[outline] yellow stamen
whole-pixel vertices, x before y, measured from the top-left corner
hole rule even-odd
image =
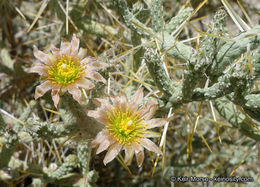
[[[65,84],[73,83],[76,80],[80,78],[85,69],[85,66],[81,65],[78,58],[69,56],[67,55],[63,55],[61,56],[55,56],[55,58],[53,61],[52,65],[48,67],[48,79],[53,81],[54,83]]]
[[[138,138],[143,138],[147,128],[146,129],[147,124],[145,124],[143,120],[139,115],[137,112],[133,112],[130,110],[128,105],[126,111],[122,111],[121,108],[113,108],[107,115],[107,116],[110,121],[108,128],[110,132],[117,140],[120,144],[129,144],[134,141],[138,142]]]

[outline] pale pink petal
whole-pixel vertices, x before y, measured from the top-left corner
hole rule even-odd
[[[44,82],[43,83],[36,87],[35,94],[35,99],[37,99],[45,94],[48,90],[52,89],[52,85],[51,81],[48,81],[48,80]]]
[[[89,110],[87,113],[87,115],[106,125],[109,123],[109,119],[107,117],[106,112],[101,109],[99,110]]]
[[[87,49],[80,48],[77,56],[80,60],[84,58],[87,54]]]
[[[99,118],[100,114],[100,110],[88,110],[87,113],[87,115],[91,117],[96,119]]]
[[[136,158],[138,166],[139,168],[142,164],[144,159],[144,150],[142,146],[135,142],[133,142],[132,145],[135,151]]]
[[[128,105],[128,101],[127,97],[125,93],[121,91],[119,94],[119,98],[122,111],[125,112],[127,109]]]
[[[50,49],[52,53],[52,54],[56,55],[60,55],[60,49],[56,48],[53,44],[50,45]]]
[[[158,146],[155,144],[150,140],[146,138],[142,138],[144,139],[140,139],[140,144],[143,146],[148,150],[154,152],[158,154],[161,154],[162,156],[162,153]]]
[[[89,56],[87,57],[86,57],[81,60],[81,65],[82,63],[87,65],[88,65],[88,64],[96,61],[98,60],[94,57]]]
[[[78,54],[79,46],[79,42],[80,42],[76,35],[77,34],[73,34],[73,36],[71,42],[71,48],[70,55],[72,56],[76,56]]]
[[[95,147],[99,144],[104,141],[104,139],[108,138],[106,136],[106,130],[103,130],[101,131],[97,134],[95,138],[91,143],[91,147]]]
[[[168,121],[169,123],[169,119],[163,118],[153,118],[155,119],[145,120],[144,123],[149,125],[145,127],[148,129],[151,129],[152,128],[164,126]]]
[[[103,102],[104,103],[108,104],[112,107],[107,99],[101,98],[93,98],[92,100],[94,104],[98,106],[99,108],[102,104],[103,106]]]
[[[150,101],[146,103],[140,108],[138,112],[140,117],[144,117],[145,120],[148,120],[152,118],[155,113],[157,109],[157,101],[155,100],[151,101]]]
[[[131,163],[134,153],[134,150],[132,146],[126,145],[124,148],[125,152],[125,156],[124,161],[126,165],[127,163],[127,165]]]
[[[149,111],[145,114],[143,116],[145,120],[148,120],[152,118],[157,110],[157,109],[158,108],[156,104],[155,106],[151,107]]]
[[[80,103],[81,103],[81,90],[78,88],[73,87],[73,85],[71,85],[71,86],[67,88],[68,92],[72,95],[74,99]]]
[[[60,50],[61,55],[69,55],[71,47],[71,46],[70,42],[65,41],[61,41],[61,45]]]
[[[85,79],[81,79],[76,82],[75,83],[76,87],[79,87],[83,88],[87,90],[93,89],[95,86],[91,81],[84,78]]]
[[[145,132],[144,137],[149,138],[156,138],[160,137],[161,134],[157,132],[150,131],[146,131],[146,134]]]
[[[47,76],[48,75],[46,66],[40,63],[34,63],[32,67],[30,68],[29,72],[32,73],[37,73],[41,76]]]
[[[143,147],[139,144],[135,142],[132,142],[132,145],[136,153],[141,152],[139,151],[143,151]]]
[[[52,91],[52,99],[56,108],[57,108],[57,106],[59,102],[60,99],[59,94],[60,89],[58,86],[57,88],[53,88]]]
[[[91,60],[91,61],[87,63],[87,68],[91,70],[92,71],[97,71],[103,68],[109,67],[108,66],[108,64],[101,62],[96,59],[95,60]]]
[[[97,81],[102,82],[105,84],[106,84],[106,81],[98,72],[90,71],[87,69],[85,71],[85,77],[92,79]]]
[[[111,143],[108,139],[104,139],[100,144],[96,152],[96,154],[98,154],[102,152],[108,148],[111,144]]]
[[[45,52],[43,52],[39,50],[38,49],[36,46],[33,46],[33,52],[35,57],[42,62],[46,64],[51,64],[52,62],[52,56],[44,53]]]
[[[116,108],[120,108],[121,107],[120,102],[121,104],[120,99],[120,98],[117,94],[117,96],[110,96],[110,98],[112,102],[114,107]]]
[[[137,110],[140,103],[142,102],[143,98],[143,87],[139,88],[133,96],[130,102],[130,108],[132,111],[136,111]]]
[[[121,149],[122,145],[117,143],[114,143],[114,144],[110,146],[108,152],[107,152],[105,157],[103,161],[104,162],[104,166],[105,165],[113,160],[119,153]]]
[[[101,106],[107,111],[109,111],[112,107],[113,109],[113,107],[107,99],[98,98],[94,98],[93,100],[92,98],[92,102],[96,105],[100,107]]]
[[[127,108],[128,104],[128,102],[126,94],[124,92],[120,92],[120,94],[116,96],[112,96],[110,97],[113,103],[114,107],[118,108],[123,112],[125,112]]]
[[[138,167],[142,167],[141,166],[144,160],[144,151],[139,151],[141,152],[135,153]]]

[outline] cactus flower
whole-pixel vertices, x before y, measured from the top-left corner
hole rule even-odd
[[[107,67],[107,64],[100,62],[96,59],[92,57],[85,57],[83,48],[79,50],[79,40],[74,33],[71,42],[62,41],[59,49],[52,45],[49,47],[52,53],[46,54],[38,49],[34,45],[34,55],[37,59],[37,60],[30,69],[30,73],[38,73],[43,81],[40,85],[36,87],[35,94],[35,100],[42,96],[48,91],[51,90],[52,99],[56,108],[59,102],[60,98],[60,94],[64,93],[67,91],[72,95],[74,99],[80,103],[81,93],[80,87],[87,90],[95,88],[95,86],[91,80],[99,81],[105,83],[107,81],[96,71],[102,68]]]
[[[114,97],[110,96],[112,103],[109,102],[109,99],[103,99],[97,98],[92,101],[99,107],[95,110],[88,111],[88,115],[94,118],[105,125],[105,128],[101,131],[91,143],[92,147],[98,147],[96,154],[103,152],[104,150],[108,150],[105,157],[103,161],[105,165],[114,159],[122,149],[125,153],[124,163],[129,164],[134,156],[134,153],[136,157],[138,167],[142,165],[144,158],[144,148],[149,150],[158,154],[162,154],[161,150],[157,146],[155,143],[148,139],[148,137],[155,137],[159,134],[149,130],[155,127],[159,127],[164,125],[170,119],[160,118],[156,118],[152,119],[154,114],[157,109],[157,101],[150,101],[146,103],[141,107],[138,107],[143,99],[143,89],[140,87],[129,102],[126,96],[122,91],[119,95]]]

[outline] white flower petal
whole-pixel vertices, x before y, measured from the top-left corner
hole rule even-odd
[[[141,166],[144,160],[144,151],[139,151],[141,152],[135,153],[138,167],[142,167]]]
[[[145,122],[143,123],[148,124],[147,129],[151,129],[152,128],[164,126],[169,120],[170,119],[162,118],[154,118],[152,119],[143,121]]]
[[[144,159],[144,150],[142,146],[135,142],[133,142],[132,145],[135,151],[135,154],[137,162],[138,167],[141,167],[142,164]]]
[[[139,144],[135,142],[132,142],[132,145],[136,153],[141,152],[139,151],[143,151],[143,147]]]
[[[89,56],[84,58],[79,62],[82,64],[88,65],[88,64],[92,62],[96,62],[98,60],[94,57]]]
[[[161,134],[157,132],[150,131],[146,131],[146,134],[145,132],[144,137],[149,138],[156,138],[160,137]]]
[[[116,96],[110,96],[110,98],[112,102],[114,107],[116,108],[120,108],[120,99],[118,95]]]
[[[140,88],[139,88],[133,96],[130,102],[130,108],[132,111],[136,111],[137,110],[139,105],[143,99],[143,87],[142,87]]]
[[[74,99],[80,103],[81,103],[81,90],[75,87],[73,87],[72,84],[69,88],[68,86],[68,92],[72,95]]]
[[[101,131],[97,134],[95,138],[91,143],[91,147],[95,147],[100,144],[100,143],[104,141],[104,139],[108,138],[106,136],[106,130],[103,130]]]
[[[53,44],[50,45],[50,49],[52,53],[52,54],[56,55],[60,55],[60,49],[56,48]]]
[[[87,115],[106,125],[109,123],[109,119],[107,117],[106,112],[101,109],[97,110],[89,110],[87,113]]]
[[[119,95],[119,98],[121,109],[124,113],[127,109],[128,104],[128,100],[126,94],[125,93],[121,91]]]
[[[76,56],[78,54],[79,46],[79,42],[80,42],[76,35],[77,34],[73,34],[73,36],[71,42],[71,46],[70,55],[72,56]]]
[[[84,78],[82,79],[81,79],[76,82],[75,81],[76,87],[80,87],[85,89],[88,90],[93,89],[95,86],[91,81]]]
[[[113,103],[114,107],[119,108],[120,108],[121,111],[124,112],[126,111],[128,104],[127,96],[126,95],[124,92],[120,92],[120,94],[116,96],[110,96],[111,99]]]
[[[148,120],[152,118],[156,111],[158,107],[157,106],[157,101],[153,100],[154,101],[150,101],[146,103],[140,108],[138,112],[140,116],[140,117],[144,117],[145,120]]]
[[[92,99],[92,102],[96,105],[103,108],[107,111],[110,111],[111,107],[112,109],[113,107],[107,99],[99,98],[96,98]]]
[[[87,54],[87,49],[80,48],[77,56],[81,61]]]
[[[104,82],[102,83],[106,84],[106,81],[98,72],[90,71],[87,69],[85,71],[85,77],[95,80],[99,82]]]
[[[71,49],[71,45],[70,42],[65,41],[61,41],[60,54],[63,55],[69,55]]]
[[[124,161],[126,165],[129,165],[131,162],[134,154],[134,150],[132,146],[126,145],[124,148],[125,152],[125,156]]]
[[[96,152],[96,154],[98,154],[102,152],[108,148],[111,144],[111,143],[108,139],[104,139],[100,144]]]
[[[162,153],[158,146],[155,144],[150,140],[146,138],[142,138],[144,139],[140,139],[140,144],[143,146],[148,150],[154,152],[158,154],[161,154],[162,156]]]
[[[107,152],[105,157],[103,161],[104,165],[105,165],[113,160],[119,153],[121,149],[122,145],[118,144],[119,143],[114,143],[114,144],[110,146],[108,152]]]
[[[90,69],[92,71],[97,71],[103,68],[107,68],[108,66],[108,64],[101,62],[94,58],[94,59],[93,58],[89,59],[86,59],[90,61],[86,64],[88,69]]]
[[[41,76],[47,76],[48,75],[47,70],[47,69],[43,64],[39,63],[34,63],[32,67],[30,68],[29,72],[32,73],[37,73]]]
[[[38,49],[36,46],[33,46],[33,52],[35,57],[42,62],[46,64],[51,64],[52,62],[52,56],[44,53],[45,52],[43,52],[39,50]]]
[[[60,87],[55,87],[57,88],[53,88],[52,91],[52,99],[56,108],[57,108],[57,106],[59,102],[60,98],[59,95]]]
[[[35,99],[37,99],[45,94],[48,90],[52,89],[52,85],[51,81],[48,81],[48,80],[44,82],[43,83],[36,87],[35,94]]]

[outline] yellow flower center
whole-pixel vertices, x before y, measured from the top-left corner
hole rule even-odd
[[[85,68],[82,63],[81,65],[79,59],[80,58],[72,57],[67,55],[63,55],[61,56],[55,56],[55,58],[52,63],[52,65],[48,67],[48,79],[53,81],[55,83],[64,84],[68,84],[72,83],[76,80],[81,77],[82,73],[83,73]]]
[[[129,144],[134,141],[138,142],[138,138],[143,138],[146,131],[146,125],[148,124],[145,124],[142,118],[140,118],[137,112],[132,113],[129,109],[129,105],[126,111],[124,112],[119,109],[121,108],[113,108],[111,112],[107,114],[108,119],[110,120],[110,124],[108,126],[109,131],[115,138],[120,144]]]

